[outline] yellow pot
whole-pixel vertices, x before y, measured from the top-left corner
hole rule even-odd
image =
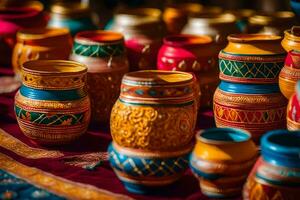
[[[297,36],[292,33],[292,29],[289,29],[284,31],[284,38],[281,43],[284,49],[288,52],[292,50],[296,50],[300,51],[300,36]]]

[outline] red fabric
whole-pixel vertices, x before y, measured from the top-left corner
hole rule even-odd
[[[78,167],[67,165],[60,159],[36,159],[34,160],[25,158],[18,155],[13,152],[0,147],[0,152],[4,153],[9,156],[26,165],[35,167],[51,173],[58,176],[74,181],[93,185],[100,188],[108,190],[112,192],[124,194],[132,197],[136,199],[142,199],[149,200],[154,198],[159,200],[162,199],[208,199],[201,194],[198,182],[189,171],[175,184],[163,191],[163,194],[155,195],[136,195],[128,193],[114,173],[106,160],[102,165],[93,171],[86,170]],[[66,155],[70,155],[82,152],[106,151],[111,139],[108,126],[107,127],[96,125],[92,125],[89,129],[86,135],[71,145],[60,148]],[[13,98],[15,94],[0,95],[0,128],[4,129],[4,130],[25,143],[33,147],[40,147],[36,144],[35,144],[26,138],[21,132],[16,122],[13,108],[14,102]],[[200,113],[198,127],[205,128],[214,126],[212,111],[205,111]],[[12,75],[12,72],[6,69],[0,68],[0,75]]]

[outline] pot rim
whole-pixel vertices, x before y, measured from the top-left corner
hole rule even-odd
[[[144,85],[153,85],[160,84],[167,85],[188,83],[194,80],[195,76],[192,74],[187,72],[175,71],[154,70],[140,70],[142,71],[130,72],[124,75],[122,80],[122,84],[127,84],[127,81],[135,83],[139,85],[141,84]]]
[[[236,128],[211,128],[209,129],[201,130],[197,132],[196,139],[204,143],[209,144],[223,145],[232,144],[237,144],[247,142],[251,140],[252,140],[251,134],[247,131],[242,129]],[[216,138],[221,136],[228,137],[226,138]]]
[[[94,31],[84,31],[80,32],[75,35],[75,41],[82,44],[91,45],[109,44],[116,43],[120,43],[124,42],[124,37],[121,33],[113,31],[96,30]]]
[[[53,37],[69,35],[70,33],[69,29],[65,28],[55,28],[47,27],[49,28],[45,28],[39,29],[41,28],[21,29],[23,30],[18,31],[17,35],[17,39],[20,40],[36,40],[45,39]]]
[[[268,42],[281,41],[282,37],[278,35],[260,34],[230,34],[227,38],[229,42],[240,43],[255,43]]]
[[[300,36],[297,36],[293,34],[292,35],[292,31],[291,33],[292,29],[288,29],[284,31],[284,39],[292,40],[296,42],[300,42]]]
[[[86,4],[79,2],[60,2],[53,4],[50,8],[50,13],[52,14],[65,15],[69,16],[67,15],[85,14],[89,14],[91,10],[90,9]]]
[[[213,40],[210,36],[206,35],[202,35],[184,34],[175,34],[177,35],[172,35],[164,37],[163,41],[166,45],[178,47],[195,45],[195,46],[199,47],[200,46],[212,44]]]
[[[207,13],[203,14],[195,15],[191,17],[190,16],[189,23],[196,24],[201,24],[199,25],[206,24],[231,24],[236,22],[236,16],[230,13],[222,13],[218,14],[210,13]]]
[[[54,74],[57,76],[74,75],[79,74],[83,74],[87,72],[87,68],[85,65],[78,62],[65,60],[32,60],[25,62],[22,66],[22,71],[33,74],[48,75]]]
[[[261,146],[262,152],[272,152],[278,154],[292,155],[299,156],[300,150],[300,131],[277,130],[276,130],[272,131],[268,131],[265,135],[264,134],[261,140]],[[294,142],[291,145],[290,142]]]
[[[293,12],[289,11],[278,11],[272,14],[266,13],[259,13],[249,18],[249,22],[250,24],[267,25],[279,23],[285,23],[289,21],[290,20],[295,18],[295,14]]]
[[[202,4],[198,3],[188,2],[184,2],[186,3],[171,4],[167,6],[164,10],[164,15],[168,12],[174,14],[176,16],[177,13],[191,14],[196,13],[201,13],[202,10],[203,12],[203,8],[204,8]]]
[[[0,2],[0,7],[9,8],[13,8],[11,9],[18,8],[27,8],[27,9],[29,8],[41,11],[41,13],[44,9],[44,5],[39,1],[35,0],[31,0],[27,1],[5,1],[1,4]]]
[[[2,19],[7,20],[5,19],[12,20],[18,20],[26,19],[37,16],[38,15],[42,12],[41,11],[37,9],[23,7],[17,8],[13,7],[15,8],[0,8],[0,19]]]

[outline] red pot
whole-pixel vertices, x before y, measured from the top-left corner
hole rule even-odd
[[[125,44],[127,49],[127,53],[130,64],[130,71],[144,70],[148,69],[155,69],[157,57],[158,52],[161,45],[161,39],[154,39],[144,36],[136,36],[138,37],[133,37],[126,40],[125,39]]]
[[[213,92],[216,88],[219,82],[218,77],[218,70],[216,66],[217,62],[215,58],[218,52],[214,47],[212,38],[208,36],[204,36],[188,35],[183,34],[177,35],[168,36],[164,38],[163,44],[158,53],[157,66],[158,70],[171,70],[191,72],[195,73],[196,77],[197,77],[200,84],[201,95],[201,100],[200,107],[208,107],[212,105]]]

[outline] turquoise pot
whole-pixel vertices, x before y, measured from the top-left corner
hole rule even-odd
[[[140,194],[147,194],[155,192],[160,192],[162,188],[172,183],[181,177],[188,167],[188,163],[189,155],[191,148],[178,152],[179,151],[170,152],[164,155],[161,151],[161,153],[149,153],[122,147],[113,142],[110,145],[108,149],[109,157],[109,161],[111,165],[118,177],[122,182],[127,190],[130,192]]]

